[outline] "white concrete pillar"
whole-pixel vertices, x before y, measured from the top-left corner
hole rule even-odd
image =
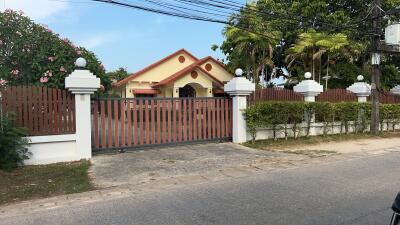
[[[295,86],[294,87],[294,92],[298,93],[304,96],[304,101],[307,102],[315,102],[316,96],[323,92],[323,85],[322,85],[317,82],[313,80],[311,80],[312,74],[308,72],[304,74],[304,76],[306,80],[304,80]],[[308,136],[309,135],[314,135],[316,134],[314,125],[313,124],[315,121],[315,114],[309,115],[307,111],[304,114],[305,121],[310,123],[310,128]]]
[[[95,76],[88,70],[82,69],[86,66],[86,62],[83,58],[79,58],[76,62],[77,69],[71,73],[68,77],[65,78],[65,87],[75,95],[76,131],[76,148],[77,154],[83,159],[90,159],[92,155],[91,136],[91,124],[90,99],[90,95],[100,88],[100,79]]]
[[[358,99],[358,102],[362,103],[367,102],[367,97],[370,96],[371,92],[371,86],[367,83],[363,81],[364,79],[365,78],[361,75],[360,74],[357,78],[357,81],[359,81],[355,83],[346,89],[356,94]]]
[[[315,102],[315,97],[319,95],[319,94],[323,92],[323,86],[317,82],[313,80],[309,79],[312,77],[311,73],[307,72],[305,75],[306,80],[304,80],[295,86],[294,87],[294,92],[298,93],[304,96],[304,101],[309,102]]]
[[[232,112],[233,116],[232,121],[233,122],[232,129],[232,138],[234,143],[242,143],[247,141],[247,130],[246,121],[243,114],[247,106],[247,96],[251,94],[251,93],[255,91],[255,84],[243,77],[239,77],[244,73],[239,69],[237,69],[236,72],[237,77],[234,78],[227,83],[224,87],[225,92],[232,96]]]
[[[390,92],[396,95],[400,95],[400,85],[396,85],[395,87],[390,90]]]

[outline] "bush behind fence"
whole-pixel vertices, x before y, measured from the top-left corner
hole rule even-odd
[[[323,135],[325,135],[333,133],[333,127],[335,123],[340,123],[340,133],[349,133],[350,131],[359,132],[364,132],[368,131],[371,112],[371,103],[343,102],[339,103],[319,102],[264,102],[251,106],[246,109],[245,114],[248,130],[252,137],[253,141],[256,139],[257,131],[260,128],[267,127],[272,129],[274,139],[277,139],[278,133],[282,132],[285,138],[289,138],[289,133],[293,134],[296,139],[302,130],[306,136],[310,136],[310,131],[313,122],[323,123]],[[400,124],[400,104],[382,104],[380,107],[381,112],[380,125],[382,131],[386,126],[386,130],[395,130],[396,126]],[[305,122],[305,131],[301,128]]]

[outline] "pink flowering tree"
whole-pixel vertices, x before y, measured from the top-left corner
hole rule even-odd
[[[46,27],[35,23],[20,12],[9,10],[0,13],[0,85],[39,85],[58,88],[63,88],[65,77],[71,73],[74,69],[74,62],[79,57],[84,57],[87,61],[87,68],[99,77],[105,90],[111,87],[111,83],[105,73],[104,67],[95,55],[82,47],[75,46],[72,42],[67,39],[63,39]]]

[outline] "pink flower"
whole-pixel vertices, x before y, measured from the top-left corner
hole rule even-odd
[[[18,11],[19,15],[24,15],[24,12],[21,10]]]
[[[0,41],[0,45],[3,45],[3,41],[1,39]]]
[[[82,51],[79,50],[75,52],[79,55],[82,55]]]
[[[62,65],[59,70],[61,72],[66,72],[66,70]]]
[[[52,77],[52,75],[53,75],[51,71],[47,70],[49,71],[47,71],[42,75],[45,77]]]
[[[55,60],[55,57],[49,56],[48,59],[51,63],[52,62]]]
[[[18,63],[15,61],[10,62],[13,64],[11,65],[16,65]]]
[[[12,13],[14,11],[11,9],[7,9],[4,11],[7,15],[7,13]]]
[[[18,75],[20,71],[16,69],[12,70],[10,73],[13,75]]]
[[[7,84],[7,81],[3,79],[0,79],[0,86],[3,86]]]
[[[49,77],[41,77],[40,80],[41,83],[47,83],[49,79],[47,78]]]
[[[47,28],[46,31],[50,33],[54,32],[50,29],[48,28]]]

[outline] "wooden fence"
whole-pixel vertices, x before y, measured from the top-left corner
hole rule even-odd
[[[92,99],[92,140],[94,150],[121,148],[133,148],[138,146],[151,145],[158,145],[169,143],[189,142],[230,139],[232,134],[231,99],[227,98],[189,98],[173,99],[169,98],[161,99],[142,98],[130,99],[119,98],[115,99]]]
[[[358,100],[357,95],[345,89],[328,89],[316,97],[316,101],[319,102],[357,102]]]
[[[256,91],[248,97],[248,101],[250,105],[252,105],[258,102],[269,101],[304,101],[303,96],[299,94],[294,92],[293,90],[277,88],[264,88]],[[316,97],[316,102],[357,102],[357,95],[345,89],[328,89]],[[381,92],[380,97],[380,102],[383,104],[395,104],[400,103],[400,96],[393,94],[389,92]],[[370,101],[370,97],[368,100]]]
[[[398,95],[396,95],[390,92],[381,92],[379,97],[380,99],[380,103],[385,104],[396,104],[400,103],[400,96]]]
[[[265,101],[303,101],[303,96],[299,94],[294,92],[293,90],[280,88],[263,88],[265,89],[261,89],[257,90],[248,97],[248,101],[250,105],[252,105],[258,102]]]
[[[70,134],[75,133],[75,103],[74,96],[65,90],[44,87],[32,86],[19,86],[15,87],[9,87],[1,90],[2,99],[1,104],[3,114],[9,114],[11,113],[15,115],[14,126],[23,127],[27,128],[28,134],[30,136],[49,135]]]

